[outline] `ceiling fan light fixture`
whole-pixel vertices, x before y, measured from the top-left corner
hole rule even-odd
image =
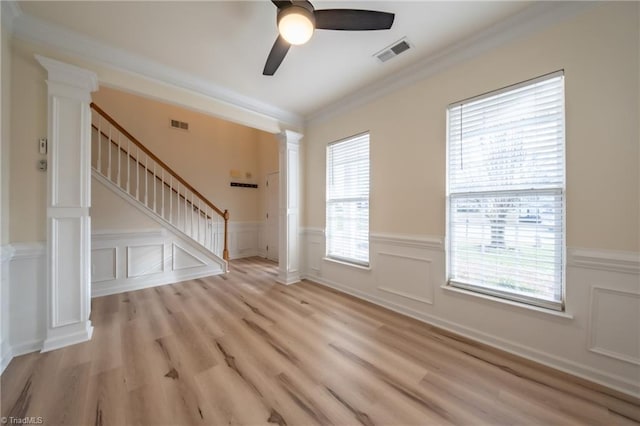
[[[293,45],[301,45],[309,41],[313,34],[315,27],[315,19],[313,13],[304,7],[298,6],[291,6],[280,10],[278,17],[278,30],[281,36],[289,43]]]

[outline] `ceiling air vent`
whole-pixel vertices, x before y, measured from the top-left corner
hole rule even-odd
[[[189,125],[187,122],[183,122],[178,120],[171,119],[170,122],[170,126],[173,128],[183,130],[187,130],[189,129]]]
[[[407,40],[403,38],[373,55],[378,58],[381,62],[385,62],[397,56],[402,53],[411,48],[411,46]]]

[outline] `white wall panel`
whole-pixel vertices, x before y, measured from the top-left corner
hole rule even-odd
[[[433,283],[431,269],[431,259],[388,252],[379,251],[377,254],[377,265],[379,272],[376,276],[379,290],[398,296],[423,303],[433,304]]]
[[[461,335],[630,394],[640,397],[640,261],[637,253],[591,250],[568,250],[567,293],[567,310],[563,313],[531,307],[466,292],[454,291],[445,286],[445,251],[442,237],[416,236],[400,234],[372,234],[370,242],[372,259],[369,269],[324,259],[324,232],[317,228],[303,229],[303,277]]]
[[[207,265],[205,264],[207,263],[177,244],[173,242],[172,249],[173,258],[172,261],[172,270],[176,271],[186,269],[198,267]]]
[[[115,279],[117,274],[117,251],[116,247],[108,247],[106,248],[102,248],[92,249],[92,283],[95,283]]]
[[[165,261],[164,256],[164,244],[148,244],[146,245],[136,245],[127,247],[127,278],[135,277],[139,277],[152,274],[161,273],[164,271],[164,265]]]
[[[640,293],[631,292],[602,287],[592,287],[591,298],[590,325],[590,350],[597,353],[635,364],[640,366],[640,335],[638,324],[640,324]]]

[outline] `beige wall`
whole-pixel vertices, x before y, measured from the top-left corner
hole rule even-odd
[[[91,182],[92,186],[91,224],[92,231],[134,230],[138,231],[143,230],[157,229],[161,227],[158,223],[144,214],[122,198],[117,195],[103,184],[93,177]]]
[[[3,27],[0,36],[1,53],[0,66],[1,77],[0,86],[1,111],[0,132],[1,141],[0,146],[0,241],[0,245],[8,244],[9,240],[9,182],[10,130],[11,116],[10,112],[11,88],[11,57],[10,36]]]
[[[338,116],[307,125],[304,144],[306,165],[304,226],[324,228],[325,150],[327,143],[368,130],[371,136],[371,232],[379,232],[443,236],[445,232],[445,196],[446,108],[450,103],[560,69],[566,70],[567,246],[638,251],[640,190],[639,181],[639,68],[638,3],[598,4],[565,23],[547,29],[537,34],[496,49]]]
[[[46,173],[37,169],[37,163],[43,157],[38,150],[38,139],[47,136],[47,103],[46,72],[35,60],[32,53],[13,47],[12,54],[11,87],[13,96],[11,98],[11,124],[10,211],[10,239],[11,243],[22,242],[44,241],[46,237]]]
[[[223,209],[229,209],[232,222],[261,220],[263,216],[259,209],[261,197],[259,190],[229,187],[231,169],[252,173],[256,182],[260,178],[261,168],[277,162],[277,151],[259,141],[276,141],[272,134],[174,106],[103,87],[94,95],[94,100],[215,204]],[[9,236],[2,241],[19,242],[45,241],[46,236],[46,173],[37,170],[37,163],[42,157],[37,150],[37,140],[47,135],[47,103],[46,72],[34,59],[32,46],[15,41],[11,48],[11,90],[21,95],[11,97],[11,139],[9,179],[2,179],[2,185],[8,185],[9,213],[11,218]],[[140,225],[146,228],[156,226],[141,220],[134,209],[121,209],[122,218],[112,215],[114,204],[106,201],[111,197],[99,189],[92,196],[92,229],[135,229]],[[190,122],[191,130],[187,133],[169,129],[169,117]],[[97,206],[106,207],[102,211]]]
[[[259,210],[261,189],[229,187],[230,180],[240,180],[231,176],[231,170],[242,172],[242,182],[259,183],[262,171],[274,157],[277,164],[277,152],[272,153],[267,142],[271,135],[261,131],[167,104],[108,88],[102,88],[93,95],[93,101],[104,110],[195,188],[222,210],[228,209],[232,222],[262,221]],[[95,229],[108,222],[111,230],[119,223],[113,219],[112,210],[96,208],[96,204],[105,205],[99,198],[103,192],[93,193],[93,205],[92,214]],[[176,130],[169,127],[170,118],[189,122],[189,131]],[[121,227],[132,227],[123,223],[129,220],[122,209]],[[250,173],[252,177],[246,179],[246,173]],[[108,214],[111,218],[102,218]]]

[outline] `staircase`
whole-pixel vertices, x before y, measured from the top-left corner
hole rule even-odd
[[[227,236],[229,213],[218,208],[162,161],[97,105],[92,102],[91,106],[92,116],[92,174],[111,188],[125,194],[127,199],[141,207],[156,220],[197,244],[219,259],[229,260]]]

